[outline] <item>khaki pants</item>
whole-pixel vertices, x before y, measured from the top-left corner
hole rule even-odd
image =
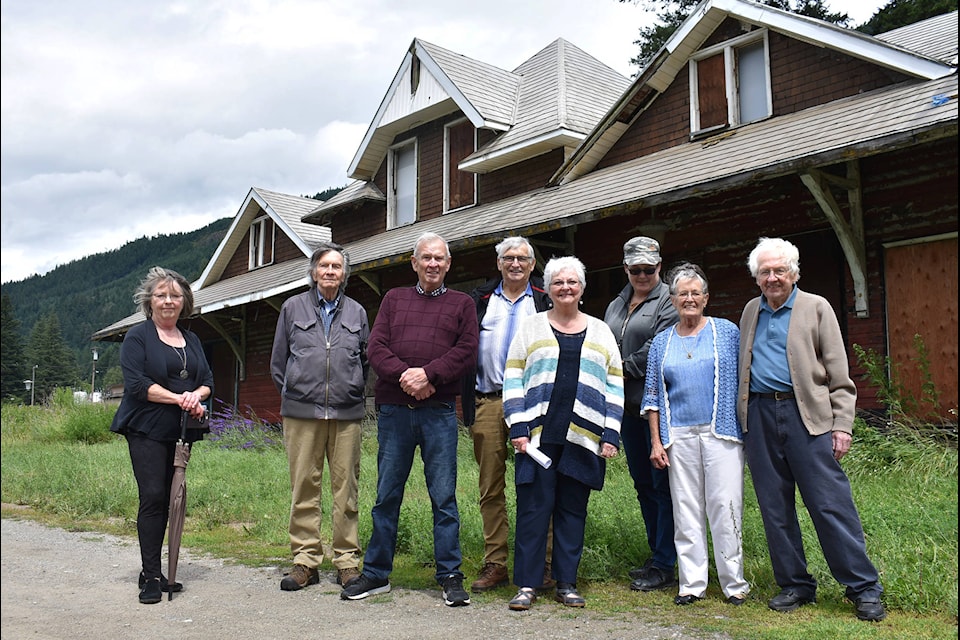
[[[505,484],[506,462],[509,444],[509,430],[504,420],[502,399],[478,397],[476,403],[476,419],[471,429],[475,458],[479,466],[479,504],[482,520],[485,545],[484,554],[484,564],[491,563],[506,566],[508,557],[508,545],[509,525],[506,507]],[[547,562],[552,556],[552,525],[547,538]]]
[[[332,500],[333,566],[337,569],[358,568],[361,555],[358,530],[358,492],[360,465],[360,442],[361,426],[359,421],[311,420],[283,417],[283,436],[288,459],[292,494],[289,526],[290,542],[295,564],[316,568],[322,563],[324,555],[320,534],[322,512],[321,498],[324,457],[329,464]]]

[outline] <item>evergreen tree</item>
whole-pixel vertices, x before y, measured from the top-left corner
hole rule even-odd
[[[639,28],[639,38],[633,43],[639,46],[638,55],[629,61],[641,70],[650,62],[674,32],[700,2],[700,0],[654,0],[645,3],[645,10],[656,12],[656,23],[652,26]],[[957,0],[891,0],[873,16],[872,19],[857,29],[869,34],[876,34],[913,23],[926,18],[957,10]],[[761,0],[763,4],[794,13],[819,19],[848,28],[850,19],[846,13],[830,11],[825,0]],[[617,0],[621,2],[637,2],[640,0]]]
[[[56,313],[51,312],[36,323],[31,334],[27,350],[28,360],[38,365],[36,373],[35,392],[38,402],[47,397],[58,387],[72,387],[80,379],[73,353],[64,340]]]
[[[878,10],[868,22],[857,28],[861,32],[872,35],[883,33],[899,27],[914,23],[928,18],[958,10],[958,0],[891,0],[885,6]]]
[[[26,392],[24,382],[24,372],[28,367],[24,361],[24,347],[20,332],[20,323],[15,314],[14,308],[9,296],[5,294],[0,299],[0,328],[2,332],[0,344],[0,397],[4,400],[14,400],[23,401]]]

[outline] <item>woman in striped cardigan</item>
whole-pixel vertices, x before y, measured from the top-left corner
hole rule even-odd
[[[515,473],[517,504],[514,561],[514,583],[521,589],[509,604],[510,610],[527,610],[536,599],[536,588],[543,580],[548,526],[552,517],[554,536],[552,571],[557,584],[556,600],[567,606],[582,607],[586,604],[576,587],[590,490],[602,490],[606,460],[618,454],[620,423],[623,411],[623,384],[621,356],[612,332],[603,321],[583,313],[579,307],[585,284],[585,269],[576,257],[550,259],[543,274],[554,308],[525,318],[511,344],[506,365],[503,390],[505,420],[510,428],[510,437],[516,451]]]

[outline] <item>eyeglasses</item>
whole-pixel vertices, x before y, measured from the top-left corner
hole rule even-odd
[[[575,288],[580,286],[580,281],[576,279],[569,279],[567,280],[555,280],[550,282],[550,286],[558,288],[565,286],[571,288]]]
[[[174,302],[178,302],[182,300],[184,296],[179,294],[165,294],[155,293],[151,295],[155,299],[159,301],[169,300]]]
[[[758,272],[758,277],[761,279],[767,279],[771,274],[778,278],[782,278],[788,274],[788,269],[784,267],[780,267],[773,269],[763,269]]]
[[[520,264],[524,264],[529,262],[533,259],[528,256],[501,256],[500,260],[505,263],[511,263],[515,262]]]
[[[688,292],[682,292],[674,294],[675,297],[679,299],[686,299],[688,298],[693,299],[697,299],[703,296],[705,294],[700,291],[692,291]]]
[[[641,274],[650,275],[655,274],[657,270],[657,266],[652,266],[648,267],[626,267],[630,275],[637,276]]]

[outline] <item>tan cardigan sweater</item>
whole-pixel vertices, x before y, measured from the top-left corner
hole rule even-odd
[[[837,318],[831,306],[823,297],[798,290],[792,310],[787,337],[787,359],[797,403],[803,423],[811,435],[819,435],[832,431],[852,432],[856,403],[856,387],[849,374],[848,358]],[[740,322],[739,388],[737,406],[738,416],[744,432],[748,432],[747,407],[749,397],[752,351],[758,322],[760,297],[749,301],[743,311]]]

